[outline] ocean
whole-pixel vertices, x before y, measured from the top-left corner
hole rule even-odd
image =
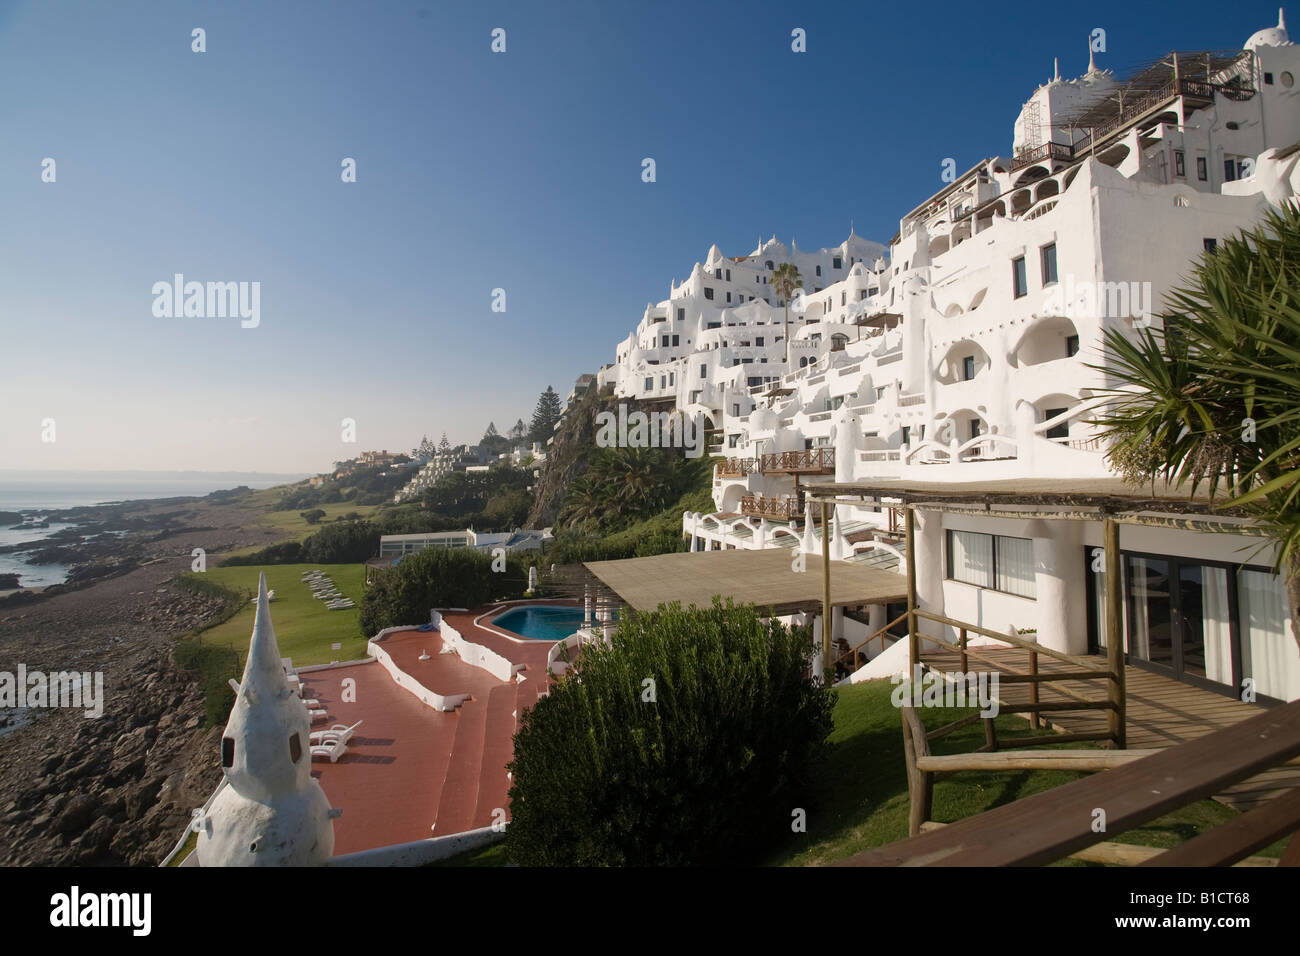
[[[20,471],[0,470],[0,512],[30,512],[64,509],[119,501],[205,495],[214,491],[243,486],[259,489],[301,480],[305,475],[228,472],[70,471]],[[0,554],[0,573],[19,573],[21,586],[40,587],[63,582],[67,575],[67,567],[58,564],[36,565],[27,563],[22,552]],[[51,522],[48,529],[31,528],[12,531],[12,522],[0,522],[0,546],[39,541],[69,525]]]

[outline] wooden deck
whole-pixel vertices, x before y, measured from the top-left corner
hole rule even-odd
[[[1127,711],[1127,748],[1132,749],[1163,749],[1193,740],[1260,713],[1263,708],[1208,691],[1130,665],[1126,667]],[[1244,813],[1287,790],[1300,786],[1300,757],[1226,789],[1213,799]],[[989,669],[995,661],[998,670],[1007,673],[1030,673],[1028,652],[1018,648],[972,647],[967,669],[973,671]],[[1106,732],[1108,711],[1077,711],[1044,716],[1052,728],[1062,733]],[[961,670],[957,654],[945,651],[923,653],[924,663],[946,673]],[[1030,685],[1016,684],[999,688],[1004,707],[1013,711],[1016,703],[1030,702]],[[1104,683],[1097,681],[1076,681],[1066,685],[1070,691],[1088,700],[1104,699]],[[1059,684],[1044,684],[1039,694],[1042,702],[1071,700],[1059,690]],[[1071,669],[1067,664],[1039,654],[1040,673]],[[1105,665],[1105,658],[1097,657],[1098,664]],[[1009,749],[1016,746],[1008,741],[1004,746]]]

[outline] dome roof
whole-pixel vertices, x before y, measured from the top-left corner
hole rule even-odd
[[[1283,9],[1279,8],[1278,26],[1259,30],[1246,41],[1243,49],[1254,50],[1263,47],[1274,47],[1291,45],[1285,22]]]

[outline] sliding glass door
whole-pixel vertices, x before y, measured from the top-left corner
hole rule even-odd
[[[1123,553],[1123,622],[1128,660],[1135,665],[1226,693],[1236,694],[1242,669],[1237,647],[1236,575],[1227,567],[1172,556]],[[1099,650],[1105,649],[1105,574],[1091,552],[1089,556],[1089,617],[1090,645]],[[1257,603],[1259,617],[1268,617],[1270,610]]]

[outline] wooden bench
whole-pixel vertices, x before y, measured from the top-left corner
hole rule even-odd
[[[928,733],[913,706],[905,705],[901,708],[904,749],[910,801],[909,836],[920,834],[931,813],[933,784],[941,775],[965,771],[1016,771],[1061,770],[1092,772],[1108,770],[1160,752],[1156,750],[1060,750],[1054,751],[996,750],[997,742],[992,727],[992,718],[984,718],[987,744],[978,752],[951,755],[931,755],[929,741],[949,727]]]

